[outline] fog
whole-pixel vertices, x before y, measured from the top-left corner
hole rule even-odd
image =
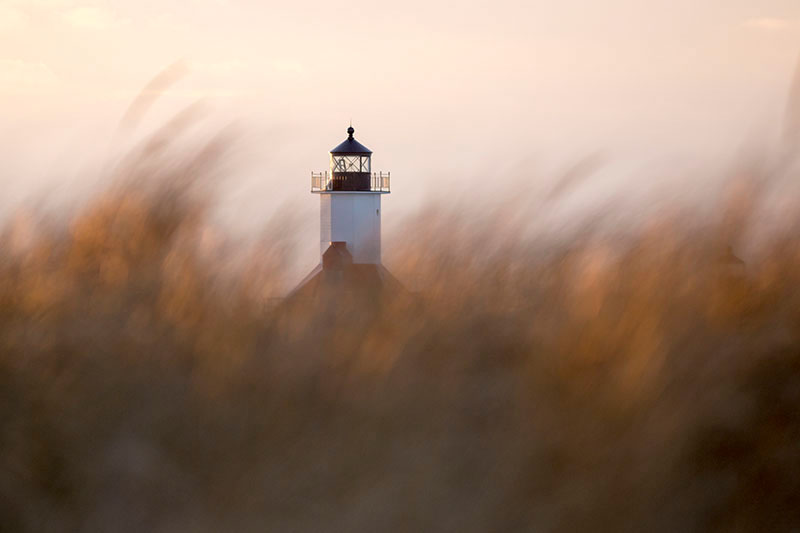
[[[232,230],[259,228],[270,209],[289,200],[300,209],[314,209],[313,198],[307,194],[309,171],[325,168],[327,151],[344,137],[344,130],[352,119],[360,139],[375,152],[375,168],[393,171],[395,192],[387,201],[387,213],[402,214],[432,198],[452,199],[479,190],[518,187],[518,183],[543,182],[589,156],[602,155],[604,171],[593,180],[604,194],[678,178],[669,174],[630,177],[642,168],[696,167],[729,159],[744,144],[770,144],[778,132],[800,40],[800,7],[791,0],[716,2],[614,0],[609,2],[461,2],[457,8],[446,2],[406,2],[398,4],[308,2],[270,3],[227,0],[132,2],[104,0],[3,0],[0,6],[0,114],[0,157],[3,161],[4,209],[44,190],[57,201],[96,191],[93,168],[147,135],[184,108],[201,103],[209,131],[235,122],[240,132],[240,168],[229,173],[220,200],[220,216]],[[130,105],[153,78],[177,63],[181,66],[136,126],[119,135],[118,127]]]

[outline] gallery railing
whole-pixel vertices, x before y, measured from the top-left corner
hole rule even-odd
[[[329,174],[326,170],[325,172],[311,172],[311,192],[339,191],[366,192],[382,192],[386,193],[390,192],[390,172],[376,172],[368,176],[368,181],[361,178],[367,178],[362,173],[354,174],[352,178],[358,178],[357,181],[353,179],[345,173],[335,173],[332,178]],[[357,186],[353,186],[354,182]]]

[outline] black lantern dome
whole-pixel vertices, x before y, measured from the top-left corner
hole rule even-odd
[[[373,152],[353,138],[355,130],[351,125],[347,130],[348,138],[330,151],[331,154],[338,155],[358,155],[371,154]]]
[[[330,151],[330,166],[332,181],[332,190],[349,191],[371,191],[371,151],[353,138],[354,129],[351,125],[347,130],[348,138]]]

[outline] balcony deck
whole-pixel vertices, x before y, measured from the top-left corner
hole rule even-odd
[[[335,173],[331,177],[327,171],[318,173],[312,172],[311,181],[311,193],[337,192],[367,192],[390,193],[390,172],[364,173]]]

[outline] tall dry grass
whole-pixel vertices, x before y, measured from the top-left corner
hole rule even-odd
[[[346,298],[290,308],[265,302],[285,281],[286,247],[279,239],[261,244],[242,268],[222,268],[229,247],[208,229],[209,178],[220,171],[228,140],[219,137],[189,156],[169,150],[170,126],[109,169],[116,184],[75,215],[68,227],[20,213],[4,228],[0,242],[0,519],[3,531],[603,531],[790,530],[800,527],[800,256],[797,235],[800,210],[791,210],[745,268],[730,261],[726,249],[746,241],[757,201],[776,174],[787,173],[788,164],[758,168],[712,219],[656,215],[622,237],[597,231],[598,219],[588,220],[577,238],[558,244],[516,237],[524,232],[500,216],[430,209],[403,225],[411,239],[394,238],[390,265],[401,280],[413,280],[419,292],[363,302]]]

